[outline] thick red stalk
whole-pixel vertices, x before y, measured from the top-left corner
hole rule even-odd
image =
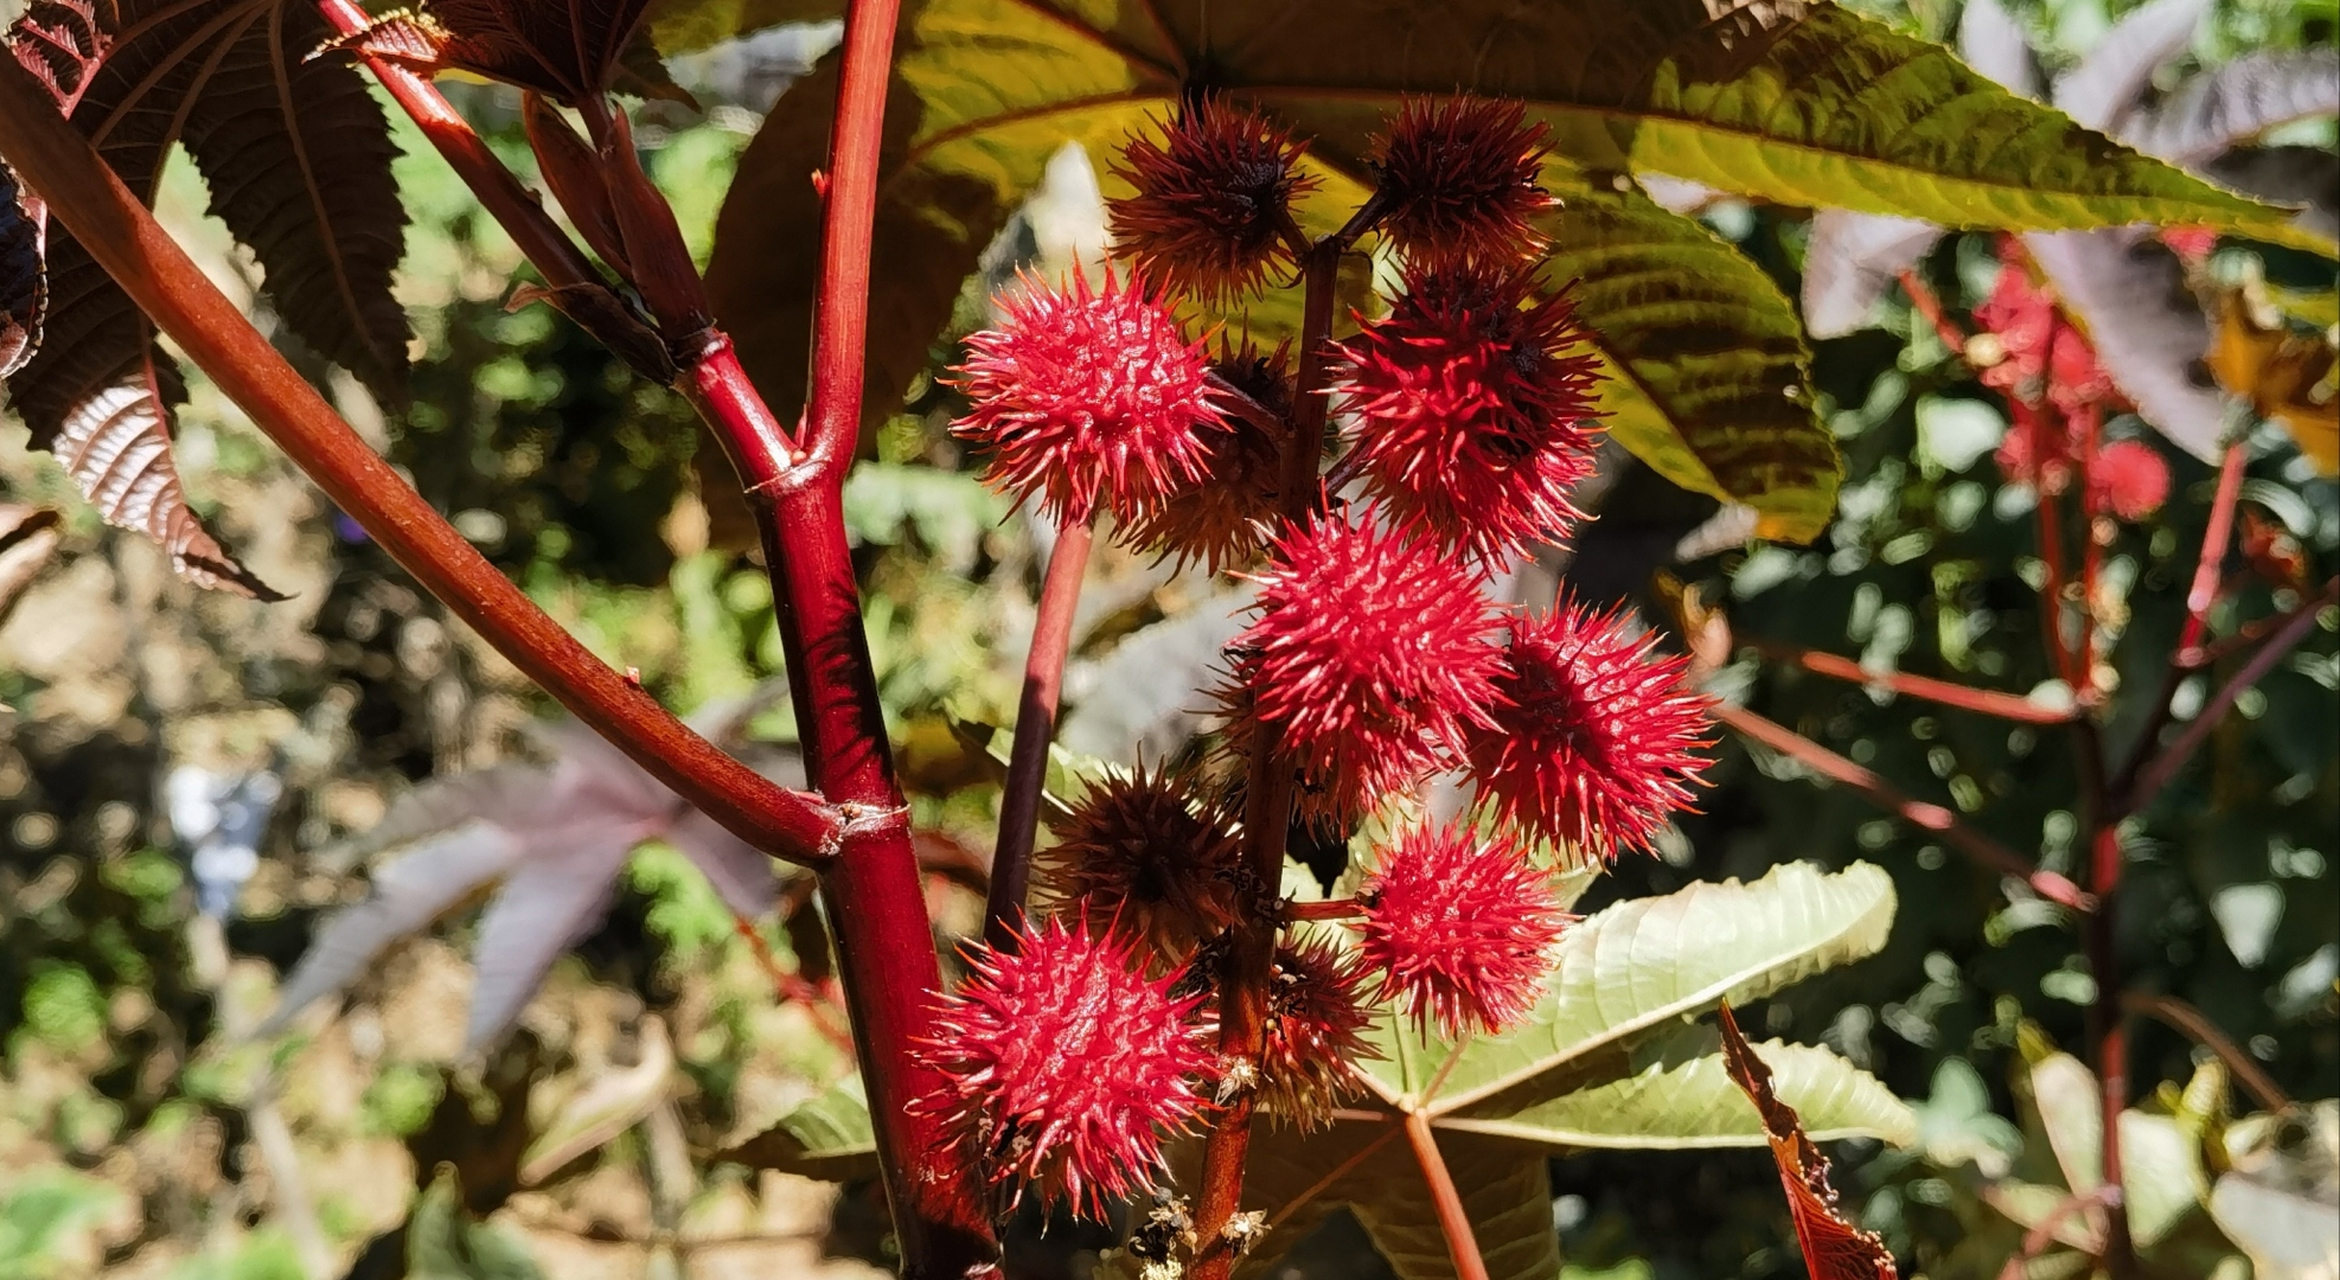
[[[1221,977],[1221,1057],[1228,1062],[1256,1063],[1263,1046],[1278,925],[1278,899],[1295,783],[1290,762],[1283,758],[1281,725],[1263,721],[1255,726],[1247,769],[1244,821],[1247,866],[1255,897],[1229,932],[1230,944]],[[1316,509],[1323,489],[1317,472],[1329,404],[1326,394],[1337,273],[1345,243],[1338,234],[1310,248],[1304,266],[1305,290],[1299,366],[1290,436],[1285,440],[1279,488],[1285,518],[1296,525]],[[1257,1093],[1247,1089],[1222,1111],[1206,1138],[1202,1183],[1194,1215],[1199,1243],[1194,1280],[1228,1280],[1239,1253],[1225,1230],[1238,1212]]]
[[[1060,529],[1046,570],[1027,661],[999,819],[986,910],[986,940],[995,950],[1015,947],[1015,929],[1025,910],[1031,861],[1072,627],[1094,539],[1093,518]]]
[[[528,676],[665,784],[751,843],[792,860],[818,864],[847,828],[839,812],[813,796],[778,788],[689,730],[628,679],[599,661],[507,580],[361,440],[195,265],[77,132],[58,115],[45,89],[12,59],[0,58],[0,151],[139,307],[332,498],[427,589]]]
[[[1489,1274],[1475,1239],[1475,1235],[1450,1172],[1438,1148],[1427,1112],[1408,1111],[1404,1128],[1427,1186],[1459,1280],[1489,1280]]]
[[[976,1196],[975,1180],[953,1151],[939,1118],[914,1105],[941,1090],[943,1079],[917,1057],[942,982],[902,795],[896,780],[859,607],[858,585],[844,531],[840,487],[829,484],[786,436],[740,370],[729,343],[718,335],[716,344],[689,374],[688,394],[729,450],[759,519],[808,774],[839,807],[868,825],[846,837],[822,881],[906,1277],[940,1280],[989,1274],[997,1258],[987,1214]]]
[[[461,178],[551,286],[601,282],[601,277],[583,253],[428,79],[408,67],[384,58],[360,57],[368,69]],[[372,19],[354,0],[317,0],[321,13],[344,36],[364,30]]]
[[[1792,663],[1821,676],[1890,689],[1897,693],[2016,722],[2047,725],[2067,723],[2076,713],[2043,706],[2020,695],[1979,689],[1927,677],[1899,672],[1873,672],[1848,658],[1804,648],[1761,641],[1745,641],[1768,658]]]
[[[815,467],[823,471],[832,487],[839,487],[858,443],[862,404],[877,187],[898,0],[852,0],[847,13],[838,95],[827,173],[820,272],[812,327],[816,338],[806,410],[805,434]]]
[[[1721,703],[1713,711],[1717,720],[1732,729],[1785,755],[1826,778],[1857,791],[1875,803],[1919,827],[1934,833],[1983,867],[2024,881],[2040,896],[2083,913],[2099,905],[2065,876],[2034,867],[2022,854],[1967,825],[1946,808],[1912,798],[1866,768],[1785,727],[1741,707]]]

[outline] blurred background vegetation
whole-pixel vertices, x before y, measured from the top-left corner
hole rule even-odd
[[[826,938],[800,887],[748,937],[680,857],[652,845],[634,860],[610,917],[557,969],[514,1037],[485,1062],[461,1062],[467,916],[397,949],[336,1009],[314,1009],[284,1038],[245,1041],[325,912],[365,892],[345,848],[414,783],[522,755],[545,700],[441,612],[200,381],[178,445],[197,508],[290,603],[266,606],[187,589],[152,548],[87,516],[52,463],[0,429],[0,498],[70,511],[61,550],[0,624],[0,1279],[390,1276],[725,1276],[868,1275],[887,1258],[872,1192],[711,1157],[829,1087],[848,1066],[825,1032]],[[781,670],[768,591],[714,456],[685,408],[541,307],[506,311],[518,254],[410,131],[398,172],[413,216],[401,289],[418,331],[412,405],[378,406],[345,377],[331,381],[338,403],[481,548],[596,650],[684,711],[755,690]],[[1922,1107],[1924,1140],[1909,1152],[1845,1144],[1837,1159],[1856,1216],[1929,1277],[1990,1277],[2024,1233],[1992,1195],[2003,1178],[2057,1183],[2031,1068],[2054,1044],[2077,1048],[2089,998],[2074,921],[1782,759],[1729,742],[1705,805],[1654,858],[1623,862],[1579,909],[1798,860],[1888,867],[1902,903],[1887,953],[1752,1010],[1762,1034],[1824,1040]],[[1816,381],[1849,469],[1838,521],[1811,547],[1735,547],[1671,567],[1729,605],[1738,634],[2022,693],[2050,678],[2038,638],[2031,508],[1990,461],[2004,409],[1896,295],[1883,326],[1816,346]],[[2143,820],[2120,943],[2130,985],[2202,1008],[2296,1100],[2340,1096],[2340,656],[2327,626],[2270,676]],[[946,434],[951,394],[924,378],[848,489],[873,644],[945,931],[973,921],[996,784],[964,727],[1008,718],[1047,533],[982,490]],[[1717,676],[1720,688],[2068,874],[2077,871],[2070,755],[2058,738],[1742,659]],[[1595,1155],[1555,1162],[1555,1218],[1574,1277],[1789,1277],[1800,1273],[1766,1152]],[[1228,633],[1226,584],[1109,556],[1089,589],[1068,688],[1067,748],[1104,756],[1170,752],[1196,727],[1190,688]],[[653,103],[639,134],[701,260],[734,162],[780,91],[835,36],[833,28],[781,28],[675,64],[704,111]],[[2113,660],[2125,689],[2157,685],[2179,622],[2213,474],[2169,449],[2174,499],[2111,553],[2128,620]],[[1597,526],[1544,568],[1591,594],[1632,598],[1714,506],[1618,459]],[[987,282],[1093,248],[1102,233],[1087,167],[1071,154],[971,281],[953,332],[980,325]],[[2318,582],[2340,559],[2340,496],[2273,427],[2253,435],[2246,502],[2298,540]],[[2222,6],[2197,55],[2334,43],[2334,0],[2239,0]],[[1722,203],[1703,216],[1796,293],[1806,212]],[[168,171],[161,209],[227,288],[248,300],[257,269],[201,218],[201,182],[183,161]],[[173,828],[174,795],[244,802],[258,857],[206,856]],[[1997,266],[1988,237],[1950,236],[1922,270],[1954,312],[1986,298]],[[2088,47],[2125,5],[2110,0],[2013,5],[2055,60]],[[2133,1034],[2133,1093],[2143,1106],[2195,1075],[2194,1042],[2143,1020]],[[457,85],[456,99],[517,169],[529,162],[509,94]],[[1291,1257],[1292,1275],[1372,1275],[1349,1226]],[[1061,1228],[1017,1246],[1067,1275],[1109,1237]],[[1954,5],[1859,6],[1941,39]],[[2271,256],[2274,282],[2328,292],[2329,267]],[[2249,617],[2276,608],[2262,585],[2231,605]],[[2332,148],[2330,120],[2286,140]],[[784,710],[755,731],[785,745]]]

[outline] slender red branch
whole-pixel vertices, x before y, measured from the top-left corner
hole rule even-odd
[[[2096,678],[2102,632],[2098,615],[2098,591],[2104,552],[2118,528],[2098,510],[2090,474],[2098,450],[2102,429],[2102,410],[2092,402],[2081,409],[2078,478],[2079,503],[2084,526],[2079,598],[2080,633],[2076,641],[2078,682],[2073,685],[2076,703],[2092,706],[2097,697]]]
[[[2028,1273],[2028,1265],[2051,1245],[2057,1228],[2074,1213],[2098,1206],[2103,1202],[2105,1189],[2101,1187],[2090,1191],[2073,1193],[2058,1201],[2024,1236],[2017,1254],[2010,1258],[1998,1275],[1998,1280],[2024,1280]]]
[[[1311,902],[1287,901],[1283,907],[1284,918],[1289,921],[1335,921],[1359,918],[1365,914],[1365,905],[1352,897]]]
[[[2066,723],[2075,718],[2076,711],[2046,707],[2017,694],[1978,689],[1928,677],[1900,672],[1875,672],[1841,656],[1790,645],[1764,641],[1744,641],[1768,659],[1789,662],[1816,674],[1844,681],[1885,688],[1904,695],[2017,722],[2046,725]]]
[[[821,269],[816,295],[813,333],[817,335],[808,394],[805,435],[816,467],[824,471],[832,487],[840,487],[858,442],[865,370],[868,299],[871,277],[878,175],[898,0],[853,0],[848,11],[825,195]]]
[[[2237,1082],[2269,1112],[2286,1114],[2296,1110],[2296,1104],[2247,1054],[2197,1007],[2176,997],[2165,994],[2130,991],[2120,997],[2127,1012],[2155,1018],[2211,1050],[2227,1066]]]
[[[1278,723],[1257,724],[1246,774],[1244,825],[1252,901],[1229,933],[1230,943],[1221,976],[1221,1056],[1228,1062],[1255,1063],[1263,1045],[1280,906],[1278,894],[1290,820],[1294,781]],[[1318,470],[1329,403],[1323,392],[1331,369],[1327,347],[1332,325],[1337,274],[1345,243],[1338,234],[1312,246],[1305,260],[1301,351],[1291,432],[1285,441],[1279,489],[1285,518],[1297,525],[1318,508],[1323,492]],[[1239,1255],[1225,1228],[1238,1213],[1257,1093],[1247,1090],[1230,1102],[1208,1133],[1195,1219],[1199,1247],[1193,1274],[1196,1280],[1227,1280]]]
[[[2038,895],[2082,913],[2094,910],[2098,903],[2065,876],[2037,868],[2022,854],[1963,823],[1948,809],[1910,797],[1871,771],[1785,727],[1741,707],[1723,703],[1713,713],[1719,721],[1740,734],[1776,750],[1825,777],[1858,792],[1912,824],[1932,832],[1977,863],[1997,873],[2025,881]]]
[[[2042,611],[2042,635],[2054,672],[2078,695],[2084,678],[2076,671],[2072,651],[2065,635],[2064,620],[2067,574],[2063,551],[2062,525],[2055,497],[2043,486],[2036,487],[2037,530],[2045,576],[2041,589]]]
[[[746,942],[755,961],[773,987],[776,998],[783,1004],[792,1000],[804,1005],[808,1015],[825,1040],[849,1056],[855,1051],[850,1031],[838,1025],[831,1005],[819,988],[800,974],[783,969],[753,921],[735,913],[735,932]]]
[[[597,659],[507,580],[360,439],[194,264],[74,129],[58,115],[44,88],[12,59],[0,58],[0,151],[141,309],[329,495],[421,584],[534,681],[669,787],[755,846],[798,861],[820,863],[845,829],[844,818],[818,798],[777,787],[691,731],[632,682]]]
[[[426,77],[389,59],[361,56],[361,61],[465,183],[543,277],[553,287],[602,281],[587,257]],[[346,36],[364,30],[372,19],[354,0],[317,0],[320,11],[335,29]]]
[[[2121,998],[2115,913],[2123,860],[2117,819],[2099,809],[2093,810],[2098,824],[2093,835],[2091,888],[2100,906],[2084,923],[2085,959],[2097,992],[2086,1017],[2100,1089],[2100,1151],[2106,1226],[2103,1262],[2113,1280],[2130,1280],[2136,1273],[2133,1243],[2126,1215],[2121,1120],[2129,1096],[2125,1014]]]
[[[1026,667],[1002,801],[986,909],[986,941],[995,948],[1013,947],[1015,928],[1025,910],[1031,860],[1071,632],[1094,538],[1093,519],[1060,529],[1046,571]]]
[[[1964,359],[1967,336],[1959,326],[1947,316],[1936,294],[1912,269],[1905,269],[1899,273],[1898,279],[1918,315],[1929,323],[1954,357]]]
[[[2244,692],[2263,678],[2318,626],[2323,607],[2296,610],[2218,691],[2179,735],[2144,764],[2128,793],[2113,797],[2121,813],[2134,813],[2150,802],[2192,756]]]
[[[2222,458],[2221,469],[2196,568],[2186,599],[2188,616],[2176,651],[2180,661],[2199,646],[2206,631],[2209,612],[2218,598],[2224,560],[2229,546],[2247,459],[2244,442],[2237,440],[2228,446]]]
[[[1489,1274],[1475,1239],[1475,1235],[1450,1172],[1438,1148],[1428,1114],[1418,1110],[1407,1112],[1404,1129],[1427,1186],[1459,1280],[1489,1280]]]

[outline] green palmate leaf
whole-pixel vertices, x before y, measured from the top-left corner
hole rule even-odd
[[[1445,1076],[1428,1107],[1437,1115],[1484,1119],[1506,1117],[1565,1093],[1631,1074],[1635,1046],[1726,999],[1741,1005],[1880,949],[1896,908],[1891,880],[1881,869],[1861,862],[1833,874],[1799,862],[1776,867],[1758,882],[1700,883],[1668,896],[1623,902],[1574,925],[1562,939],[1558,967],[1545,996],[1524,1026],[1502,1037],[1473,1040],[1446,1066],[1451,1050],[1408,1033],[1388,1043],[1386,1060],[1371,1065],[1374,1082],[1390,1097],[1425,1093],[1431,1080]]]
[[[719,1155],[717,1159],[831,1181],[842,1181],[876,1174],[877,1162],[873,1125],[864,1092],[856,1076],[797,1106],[766,1131]]]
[[[1577,203],[1558,228],[1566,274],[1584,277],[1583,310],[1620,377],[1607,405],[1622,441],[1679,483],[1757,505],[1780,535],[1809,535],[1826,516],[1837,474],[1827,437],[1810,416],[1792,312],[1755,269],[1699,230],[1622,191],[1625,172],[1665,172],[1759,198],[1924,218],[1951,225],[2052,229],[2146,221],[2199,223],[2288,239],[2284,216],[2130,151],[1984,79],[1943,50],[1826,4],[1611,0],[1526,6],[1490,0],[1412,8],[1339,0],[1234,7],[1179,0],[1134,7],[1002,0],[929,0],[907,7],[888,116],[869,360],[872,418],[886,414],[921,366],[981,252],[1067,140],[1102,160],[1134,128],[1169,111],[1182,84],[1204,82],[1263,107],[1312,139],[1311,162],[1329,175],[1359,175],[1379,123],[1406,95],[1464,90],[1521,98],[1559,143],[1557,185]],[[821,215],[810,177],[826,163],[834,67],[803,81],[748,152],[719,226],[711,285],[750,369],[785,416],[801,402]],[[1329,226],[1353,204],[1359,183],[1329,180],[1300,210],[1305,225]]]
[[[1536,1101],[1504,1117],[1483,1119],[1457,1114],[1440,1117],[1441,1129],[1517,1138],[1560,1148],[1615,1149],[1677,1149],[1759,1145],[1765,1140],[1761,1120],[1730,1076],[1723,1056],[1712,1052],[1682,1060],[1666,1054],[1626,1077]],[[1863,1136],[1903,1145],[1916,1139],[1915,1114],[1879,1082],[1825,1048],[1771,1041],[1754,1048],[1772,1070],[1777,1094],[1802,1116],[1808,1135],[1818,1141]]]
[[[1701,225],[1657,206],[1639,191],[1616,191],[1554,173],[1546,183],[1564,194],[1568,209],[1552,224],[1553,253],[1546,277],[1557,286],[1574,281],[1572,295],[1597,328],[1597,343],[1608,366],[1601,407],[1615,439],[1680,487],[1755,506],[1764,536],[1808,542],[1832,515],[1841,468],[1832,437],[1817,421],[1806,382],[1808,355],[1795,312],[1766,273]]]

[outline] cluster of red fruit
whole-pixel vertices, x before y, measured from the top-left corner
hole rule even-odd
[[[1091,787],[1038,868],[1054,917],[971,959],[972,976],[949,1001],[931,1054],[952,1085],[942,1099],[979,1166],[1001,1189],[1093,1210],[1159,1175],[1162,1135],[1189,1127],[1229,1091],[1256,1088],[1267,1112],[1301,1126],[1322,1121],[1349,1086],[1375,1003],[1450,1035],[1504,1030],[1535,1008],[1567,917],[1545,866],[1646,845],[1692,797],[1708,729],[1704,699],[1624,616],[1562,599],[1541,613],[1507,612],[1489,598],[1490,577],[1579,520],[1568,494],[1593,466],[1596,359],[1565,295],[1541,289],[1544,132],[1515,105],[1467,98],[1406,104],[1374,151],[1375,192],[1340,235],[1380,235],[1400,280],[1390,311],[1307,354],[1296,385],[1283,352],[1190,337],[1180,316],[1285,286],[1326,247],[1301,235],[1292,202],[1312,187],[1299,143],[1262,116],[1201,96],[1127,150],[1111,226],[1128,274],[1055,287],[1028,280],[995,329],[973,336],[959,384],[972,403],[957,432],[989,453],[991,482],[1060,523],[1110,519],[1126,543],[1257,582],[1256,616],[1230,649],[1218,765],[1269,747],[1295,783],[1296,819],[1339,842],[1380,829],[1350,922],[1361,938],[1290,923],[1278,952],[1259,1061],[1222,1062],[1208,1040],[1226,931],[1277,902],[1245,857],[1243,769],[1144,770]],[[1478,800],[1465,820],[1439,826],[1418,817],[1423,784],[1448,772],[1467,776]]]

